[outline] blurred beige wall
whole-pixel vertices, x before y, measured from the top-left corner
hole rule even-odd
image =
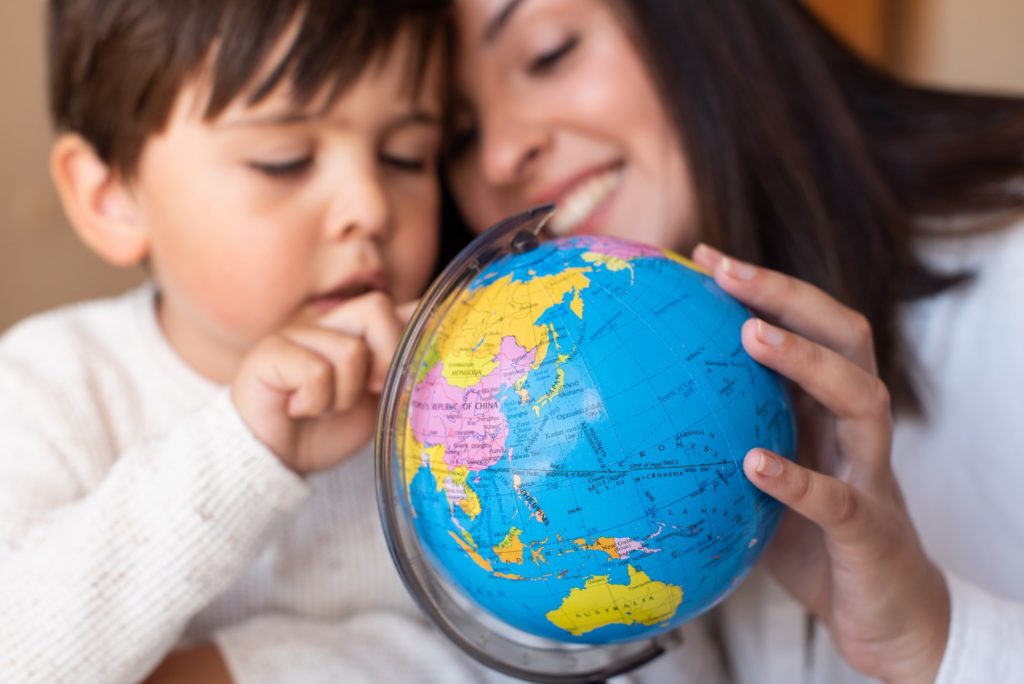
[[[899,55],[901,72],[911,77],[946,86],[965,86],[978,89],[1024,93],[1024,0],[893,0],[904,6],[902,22],[912,30],[906,31],[906,40]],[[847,0],[830,0],[841,3]]]
[[[48,176],[48,153],[52,136],[46,106],[44,62],[44,0],[1,0],[0,5],[0,83],[4,92],[0,107],[0,283],[0,331],[28,314],[60,304],[122,290],[142,277],[138,270],[118,270],[106,265],[80,244],[66,224]]]
[[[120,291],[143,278],[138,269],[116,270],[105,265],[80,245],[66,225],[47,175],[47,156],[52,134],[45,106],[43,0],[1,0],[0,5],[0,83],[4,87],[0,107],[0,273],[0,332],[25,315],[60,304]],[[1024,93],[1024,41],[1018,36],[1024,24],[1024,0],[807,0],[864,49],[895,61],[898,72],[933,83]]]

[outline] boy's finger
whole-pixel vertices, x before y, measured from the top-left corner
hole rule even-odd
[[[412,317],[420,303],[420,300],[416,300],[400,304],[396,309],[396,314],[399,321],[403,326],[408,325]]]
[[[371,353],[363,339],[341,332],[324,328],[289,328],[282,334],[296,345],[302,347],[322,360],[322,364],[304,378],[303,388],[298,392],[293,400],[296,404],[295,409],[303,411],[292,417],[312,417],[328,412],[345,412],[354,407],[366,393],[368,375],[371,363]]]
[[[338,306],[317,321],[319,326],[344,332],[363,339],[368,347],[372,357],[370,368],[369,383],[371,388],[378,392],[382,386],[402,332],[403,324],[399,319],[394,303],[388,295],[380,292],[372,292]]]
[[[290,417],[302,417],[317,406],[329,400],[329,391],[325,394],[324,388],[317,384],[308,382],[310,378],[321,375],[327,362],[316,352],[295,343],[281,334],[263,340],[233,386],[232,394],[244,418],[254,413],[261,415],[279,415],[282,410]]]

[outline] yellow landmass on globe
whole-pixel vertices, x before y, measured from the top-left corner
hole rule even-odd
[[[404,476],[407,494],[411,496],[411,484],[418,471],[425,465],[423,457],[423,446],[415,437],[410,422],[405,420],[404,443],[402,451]]]
[[[518,473],[513,475],[513,484],[514,490],[519,496],[527,507],[531,512],[530,517],[535,519],[542,524],[547,524],[547,516],[537,500],[527,489],[522,486],[522,478]]]
[[[678,254],[673,251],[666,249],[662,249],[664,255],[670,260],[680,264],[690,269],[704,274],[709,275],[707,271],[691,260]]]
[[[582,260],[605,268],[609,271],[615,272],[623,270],[629,270],[631,277],[631,283],[635,272],[631,264],[625,259],[618,257],[595,252],[587,252],[582,255]]]
[[[502,562],[506,563],[523,564],[524,545],[520,538],[522,531],[513,526],[500,543],[492,548]]]
[[[565,371],[561,368],[557,368],[555,381],[549,391],[544,395],[538,398],[534,405],[534,413],[539,416],[540,409],[557,397],[563,391],[565,383]]]
[[[527,404],[530,400],[530,396],[529,391],[524,387],[528,376],[524,376],[516,381],[513,388],[520,400],[521,404]]]
[[[444,445],[435,445],[424,450],[429,457],[429,466],[437,484],[437,491],[444,490],[449,504],[453,506],[457,505],[471,520],[481,513],[482,508],[478,495],[469,485],[467,481],[470,472],[468,468],[461,465],[451,469],[444,460]]]
[[[403,452],[405,481],[407,494],[411,496],[411,484],[417,472],[426,465],[435,479],[437,491],[444,490],[450,506],[457,506],[472,520],[483,510],[478,495],[467,482],[470,472],[466,466],[449,467],[444,459],[445,451],[444,444],[425,447],[413,436],[411,426],[407,425],[405,433],[405,447]]]
[[[538,367],[547,353],[550,331],[548,325],[535,325],[537,315],[536,306],[562,301],[567,293],[574,292],[574,299],[571,308],[580,316],[582,312],[582,298],[575,304],[581,292],[591,284],[586,275],[590,268],[570,268],[560,273],[532,278],[526,282],[514,281],[512,273],[473,292],[470,301],[456,303],[445,327],[454,334],[437,340],[437,356],[443,363],[442,373],[447,382],[454,387],[465,388],[476,384],[496,367],[503,338],[512,335],[518,345],[527,350],[536,350],[532,366]]]
[[[677,586],[652,580],[646,573],[628,565],[630,581],[628,585],[610,583],[608,574],[588,578],[583,589],[573,588],[558,609],[548,612],[546,616],[552,624],[576,636],[613,624],[639,624],[651,626],[664,622],[673,617],[682,601],[683,591]]]
[[[570,303],[571,310],[576,314],[578,318],[583,319],[583,314],[584,304],[579,290],[575,290],[573,298]]]

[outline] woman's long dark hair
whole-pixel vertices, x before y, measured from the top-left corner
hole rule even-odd
[[[949,93],[906,85],[864,62],[840,43],[795,0],[610,0],[635,38],[681,134],[695,184],[704,240],[744,259],[778,269],[815,284],[868,317],[872,325],[880,375],[888,385],[898,408],[920,409],[896,321],[900,302],[933,294],[964,279],[963,274],[935,274],[914,257],[911,241],[931,217],[1007,215],[1024,204],[1024,118],[1024,100]]]

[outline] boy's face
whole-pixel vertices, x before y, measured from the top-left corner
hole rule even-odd
[[[289,323],[312,322],[339,303],[368,290],[385,290],[399,303],[417,297],[428,281],[436,258],[438,199],[435,160],[440,142],[438,65],[431,69],[415,102],[405,87],[407,61],[399,45],[386,61],[372,64],[325,112],[320,102],[298,110],[283,87],[252,108],[238,100],[213,122],[203,121],[204,93],[199,82],[184,87],[165,130],[145,143],[131,190],[149,238],[151,267],[160,286],[159,320],[172,345],[188,363],[213,380],[228,382],[245,352],[260,339]]]

